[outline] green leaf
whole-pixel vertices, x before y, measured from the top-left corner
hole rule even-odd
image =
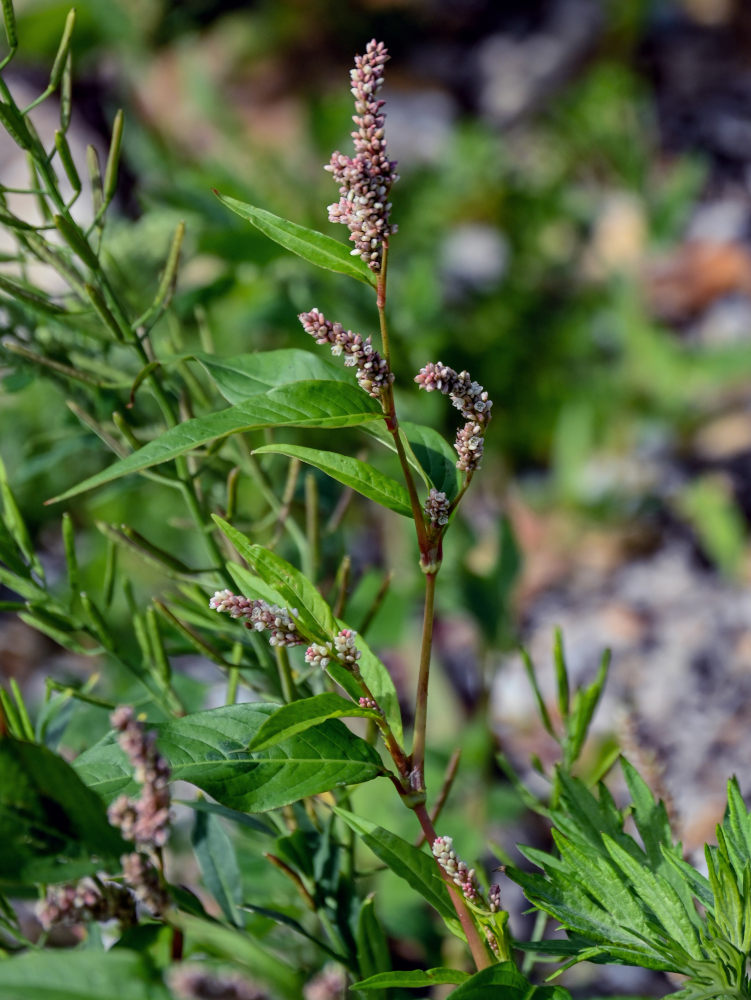
[[[228,921],[236,927],[244,927],[244,922],[238,908],[242,893],[242,880],[233,844],[216,815],[199,811],[195,814],[195,820],[191,833],[191,842],[205,883]]]
[[[106,861],[116,861],[128,848],[117,831],[110,826],[101,799],[85,785],[69,764],[46,747],[5,736],[0,742],[0,839],[0,883],[11,884],[39,881],[53,882],[82,875],[103,866]],[[92,855],[98,858],[98,862],[90,861]]]
[[[380,419],[382,415],[379,405],[358,387],[338,382],[306,381],[282,386],[220,411],[186,421],[168,430],[138,450],[47,502],[58,502],[117,479],[173,459],[209,442],[235,433],[271,427],[303,427],[332,428],[356,426]]]
[[[427,970],[405,970],[379,973],[359,982],[353,984],[352,989],[367,990],[394,988],[420,988],[446,984],[460,984],[471,978],[466,972],[445,968],[435,968]]]
[[[160,748],[171,768],[172,779],[189,781],[229,808],[252,812],[263,812],[336,787],[363,782],[382,775],[383,768],[377,752],[337,720],[330,720],[313,730],[266,750],[251,754],[246,750],[247,744],[278,706],[254,703],[227,706],[193,714],[156,726]],[[85,783],[108,800],[132,786],[132,770],[117,744],[103,742],[78,757],[74,766]]]
[[[362,708],[357,704],[347,700],[334,693],[323,693],[312,697],[284,705],[280,708],[264,722],[248,746],[249,751],[254,752],[272,746],[315,726],[329,719],[347,717],[355,717],[378,718],[378,713],[373,710]]]
[[[220,392],[229,403],[235,404],[280,385],[309,380],[336,381],[352,384],[353,376],[352,371],[312,352],[298,349],[279,349],[277,350],[242,354],[225,358],[200,353],[193,355],[210,375]]]
[[[278,832],[264,820],[258,818],[202,798],[197,798],[190,800],[172,799],[176,803],[187,806],[198,812],[213,814],[226,819],[239,825],[247,827],[265,835],[276,836]]]
[[[383,713],[395,737],[400,744],[404,743],[401,710],[395,685],[385,665],[370,648],[362,636],[357,634],[356,644],[361,654],[358,665],[362,677]],[[340,683],[340,675],[335,677],[331,662],[327,670]],[[336,622],[341,629],[349,627],[343,622]],[[359,698],[361,690],[351,692]]]
[[[408,493],[400,483],[385,475],[371,465],[356,458],[306,447],[286,444],[264,445],[254,450],[254,454],[281,454],[291,458],[297,458],[319,469],[339,482],[379,504],[404,516],[411,518],[412,514]]]
[[[389,947],[384,930],[376,914],[373,896],[369,895],[363,902],[358,918],[356,938],[358,968],[361,976],[368,977],[382,973],[388,973],[391,967],[391,959]]]
[[[457,455],[450,443],[437,431],[427,426],[405,421],[398,426],[408,444],[407,455],[410,464],[436,489],[445,493],[450,501],[456,497],[461,483],[461,476],[456,467]],[[371,423],[364,429],[391,450],[396,451],[392,436],[383,424]]]
[[[464,937],[444,881],[433,858],[407,841],[364,818],[336,806],[333,811],[356,832],[369,849],[399,877],[403,879],[425,899],[442,917],[451,931],[460,937]]]
[[[245,559],[265,582],[271,586],[281,599],[281,604],[296,615],[302,631],[321,641],[329,641],[338,630],[336,622],[329,606],[306,576],[277,554],[258,545],[250,544],[244,534],[215,515],[214,520],[220,529],[236,548],[241,557]]]
[[[260,944],[245,932],[182,911],[171,914],[170,922],[181,929],[190,948],[208,953],[249,971],[254,978],[259,978],[273,987],[275,991],[287,1000],[298,1000],[302,995],[302,983],[299,973],[288,964],[285,956],[274,953],[266,943]],[[112,997],[121,998],[116,991],[96,1000],[108,1000]]]
[[[690,920],[682,902],[673,888],[659,873],[654,873],[637,861],[617,843],[605,833],[603,839],[606,848],[615,862],[628,878],[635,891],[649,909],[653,912],[664,928],[667,936],[677,943],[693,958],[700,958],[702,953],[696,929]]]
[[[453,1000],[487,1000],[492,995],[493,1000],[571,1000],[571,995],[567,990],[559,986],[533,986],[519,973],[513,962],[503,962],[491,966],[472,976],[448,995]]]
[[[248,221],[275,242],[313,264],[317,266],[353,277],[375,287],[377,280],[376,276],[358,256],[354,256],[346,245],[328,236],[293,223],[264,210],[214,191],[220,201],[233,212]]]
[[[4,1000],[103,1000],[115,997],[119,1000],[170,1000],[171,995],[152,967],[146,956],[122,948],[107,952],[90,948],[80,950],[66,949],[37,949],[0,962],[0,994]]]

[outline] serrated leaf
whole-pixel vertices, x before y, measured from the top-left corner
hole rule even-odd
[[[215,522],[241,555],[253,568],[263,580],[271,586],[281,599],[281,604],[295,614],[302,631],[321,641],[329,641],[338,629],[331,609],[312,583],[297,569],[277,554],[258,545],[251,544],[242,533],[222,519],[214,516]]]
[[[0,883],[53,882],[69,878],[74,868],[78,877],[117,859],[128,848],[119,833],[110,826],[101,799],[84,784],[69,764],[46,747],[9,737],[0,740],[0,835]]]
[[[300,446],[284,444],[264,445],[254,450],[254,454],[281,454],[291,458],[296,458],[322,471],[344,485],[353,489],[369,499],[406,517],[413,517],[408,493],[401,484],[364,461],[336,453]]]
[[[191,842],[205,884],[220,907],[226,919],[237,928],[245,925],[238,907],[242,892],[242,880],[233,844],[216,815],[210,813],[197,811],[191,833]]]
[[[371,709],[362,708],[357,704],[347,700],[334,693],[323,693],[282,706],[264,722],[249,744],[248,749],[253,752],[272,746],[330,719],[348,717],[378,718],[378,713]]]
[[[615,862],[629,879],[634,890],[655,915],[662,925],[667,935],[693,958],[701,958],[701,949],[695,927],[689,919],[683,904],[673,888],[661,875],[652,872],[636,860],[608,835],[604,833],[603,840],[606,848]]]
[[[336,806],[333,811],[353,829],[374,854],[396,874],[416,890],[442,917],[451,931],[460,937],[464,937],[444,881],[440,875],[434,859],[405,840],[364,818]]]
[[[460,984],[470,979],[469,974],[465,972],[441,967],[427,970],[403,970],[379,973],[353,984],[352,989],[367,990],[394,988],[422,988],[436,985],[455,984]]]
[[[193,783],[225,806],[249,812],[263,812],[336,787],[364,782],[383,774],[383,767],[376,751],[337,720],[331,720],[312,730],[266,750],[251,754],[246,749],[248,743],[278,706],[255,703],[226,706],[193,714],[156,726],[160,748],[170,766],[173,780],[183,780]],[[132,787],[132,770],[119,746],[104,742],[88,750],[75,761],[75,769],[86,784],[107,800]]]
[[[193,355],[210,375],[220,392],[229,403],[235,404],[275,387],[296,382],[313,380],[345,382],[352,385],[353,379],[352,371],[312,352],[298,349],[280,349],[276,350],[242,354],[225,358],[201,353]]]
[[[237,433],[269,427],[303,427],[332,428],[356,426],[382,418],[379,405],[358,387],[338,382],[307,381],[284,385],[218,412],[188,420],[168,430],[133,453],[47,502],[58,502],[123,477],[173,459],[207,443]]]
[[[358,256],[353,256],[349,247],[326,235],[306,228],[261,209],[214,191],[220,201],[233,212],[252,224],[277,244],[320,267],[355,278],[375,287],[377,280],[376,276]]]
[[[106,951],[89,948],[83,950],[65,949],[35,949],[19,956],[0,962],[0,994],[4,1000],[98,1000],[115,997],[119,1000],[170,1000],[171,995],[146,956],[124,949]]]

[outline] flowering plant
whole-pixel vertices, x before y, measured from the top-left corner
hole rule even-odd
[[[449,831],[436,829],[457,772],[455,756],[437,793],[427,778],[428,708],[436,595],[445,538],[481,461],[493,404],[470,374],[430,360],[409,383],[448,396],[463,420],[453,445],[429,426],[399,421],[387,310],[387,274],[393,225],[388,197],[398,175],[387,154],[382,87],[387,48],[372,40],[352,71],[354,157],[335,152],[328,167],[340,191],[328,218],[348,227],[353,248],[230,197],[219,200],[282,246],[316,265],[360,281],[374,297],[380,344],[311,308],[300,315],[303,331],[355,372],[306,351],[273,351],[222,359],[207,350],[174,359],[158,327],[174,295],[183,228],[178,225],[153,301],[136,310],[137,289],[121,295],[105,246],[105,213],[115,193],[122,124],[118,114],[105,169],[89,154],[94,217],[86,222],[74,210],[83,186],[67,142],[71,95],[71,14],[45,92],[24,108],[1,81],[0,120],[33,165],[29,191],[43,204],[43,223],[25,222],[2,195],[2,220],[14,238],[20,277],[0,278],[4,306],[18,318],[5,350],[81,391],[91,407],[72,410],[117,459],[54,499],[60,502],[138,472],[153,488],[178,494],[204,547],[207,565],[195,569],[127,525],[101,524],[109,552],[100,593],[83,591],[72,519],[62,520],[67,585],[50,582],[1,465],[0,583],[15,596],[1,606],[79,656],[94,656],[130,686],[117,707],[93,688],[49,682],[48,697],[33,719],[16,685],[0,693],[0,947],[0,993],[8,1000],[223,998],[227,1000],[332,1000],[350,989],[369,996],[452,985],[455,1000],[567,1000],[564,987],[532,985],[532,956],[617,962],[682,974],[682,1000],[751,996],[745,965],[751,942],[751,820],[734,782],[705,876],[685,863],[663,809],[628,763],[622,765],[631,803],[619,809],[603,784],[593,790],[573,776],[608,670],[571,696],[561,643],[556,646],[557,728],[528,665],[544,726],[562,750],[545,799],[534,796],[501,758],[522,799],[554,824],[556,853],[525,849],[542,874],[508,867],[500,879],[469,866]],[[318,563],[316,478],[305,479],[306,533],[289,514],[301,462],[411,524],[423,586],[423,618],[413,700],[401,696],[391,672],[363,638],[383,592],[351,628],[346,557],[325,600]],[[373,876],[363,868],[365,850],[418,897],[426,928],[424,956],[445,950],[450,935],[461,943],[450,966],[395,968]],[[332,431],[356,427],[388,453],[392,468],[341,452],[274,439],[248,451],[243,435],[292,429]],[[555,917],[567,938],[512,941],[501,885],[513,877],[539,914]],[[142,611],[116,553],[132,552],[173,580],[176,593]],[[175,814],[175,782],[189,782],[190,846],[202,883],[201,896],[184,887]],[[178,670],[186,653],[214,665],[226,681],[221,706],[207,709]],[[76,715],[109,728],[70,764],[58,751],[62,731]],[[382,784],[415,827],[408,832],[371,815],[356,787]],[[29,117],[36,104],[60,90],[60,124],[51,147],[44,146]],[[98,415],[99,391],[122,392],[122,381],[107,381],[116,365],[127,370],[127,400],[105,426]],[[25,277],[30,260],[52,269],[63,292],[32,286]],[[239,496],[238,477],[246,475],[270,510],[254,517]],[[9,900],[38,892],[37,929],[31,932]],[[281,502],[274,493],[269,455],[290,461]],[[18,45],[12,0],[2,7],[11,62]],[[86,946],[65,950],[44,947],[63,928]],[[118,633],[112,610],[116,591],[129,609],[126,634]],[[142,388],[149,390],[143,423],[136,423]],[[640,839],[625,832],[631,815]],[[101,923],[117,941],[108,949]],[[64,174],[73,193],[60,194]],[[202,383],[187,362],[201,366]]]

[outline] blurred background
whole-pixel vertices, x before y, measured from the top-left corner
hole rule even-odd
[[[591,680],[605,645],[614,648],[613,674],[599,724],[603,750],[617,737],[667,795],[689,847],[711,835],[728,776],[748,760],[751,713],[751,560],[751,6],[744,0],[227,0],[77,0],[73,142],[106,148],[116,108],[126,111],[121,180],[107,239],[123,275],[134,283],[155,279],[178,219],[188,226],[175,310],[190,335],[208,322],[219,355],[307,344],[295,314],[314,305],[362,334],[375,332],[371,301],[341,278],[312,273],[221,207],[211,187],[344,239],[325,214],[336,190],[321,165],[349,143],[348,67],[372,36],[387,43],[387,139],[402,178],[394,189],[389,301],[403,417],[439,426],[453,440],[455,415],[442,400],[408,391],[410,376],[431,359],[469,370],[495,400],[485,462],[449,540],[438,634],[438,706],[460,699],[466,719],[435,723],[449,747],[458,726],[485,734],[488,704],[494,733],[522,767],[530,751],[547,755],[513,648],[522,639],[547,677],[554,625],[561,624],[574,677]],[[0,446],[23,509],[52,558],[59,553],[59,511],[39,503],[88,471],[81,426],[64,406],[65,391],[15,366],[1,369]],[[355,505],[343,528],[363,593],[378,587],[371,568],[396,562],[398,572],[370,642],[388,653],[395,673],[410,674],[416,636],[403,599],[416,593],[411,565],[399,542]],[[43,90],[69,4],[57,0],[16,0],[21,51],[7,80],[16,94]],[[183,527],[167,509],[142,504],[137,486],[101,491],[76,509],[77,524],[97,572],[97,518],[130,521],[185,557]],[[23,679],[58,654],[13,618],[0,623],[0,671]],[[13,176],[15,147],[0,145],[4,178]],[[321,483],[322,502],[334,507],[338,494]],[[77,672],[69,660],[53,669]]]

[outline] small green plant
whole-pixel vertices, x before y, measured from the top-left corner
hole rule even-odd
[[[684,998],[748,996],[751,821],[734,783],[706,879],[684,862],[663,810],[630,765],[623,765],[634,808],[620,811],[602,783],[596,794],[574,774],[607,673],[607,657],[593,684],[571,694],[560,635],[554,648],[562,732],[557,731],[527,660],[545,728],[562,746],[547,802],[533,796],[503,761],[523,799],[553,822],[557,854],[527,850],[544,875],[507,869],[541,914],[551,914],[569,932],[566,941],[513,942],[499,882],[486,884],[439,821],[457,771],[454,757],[440,791],[428,785],[428,700],[437,590],[445,537],[480,464],[493,404],[469,373],[430,361],[403,386],[392,357],[386,288],[394,226],[388,196],[397,176],[387,153],[380,88],[388,52],[373,40],[351,71],[355,109],[354,156],[335,152],[329,166],[340,193],[328,217],[347,226],[353,247],[222,194],[220,201],[271,239],[312,264],[358,282],[372,303],[378,346],[312,307],[299,315],[303,331],[336,357],[295,349],[219,357],[202,311],[189,316],[173,307],[184,227],[178,224],[153,288],[129,281],[108,238],[108,209],[115,195],[124,119],[118,113],[104,171],[90,149],[85,187],[67,141],[71,102],[73,14],[69,15],[47,89],[24,108],[0,76],[0,120],[29,161],[29,186],[0,195],[0,220],[15,240],[0,290],[6,321],[5,359],[66,389],[72,414],[116,459],[54,497],[60,503],[107,485],[112,504],[138,473],[142,508],[176,498],[173,528],[191,536],[188,554],[172,555],[152,518],[134,525],[99,520],[105,555],[100,567],[79,560],[74,510],[62,517],[63,580],[48,572],[1,465],[0,582],[10,595],[1,605],[72,653],[94,659],[107,682],[48,679],[45,702],[31,713],[16,685],[0,693],[0,993],[8,1000],[201,997],[309,999],[357,994],[387,998],[449,984],[455,1000],[568,1000],[563,986],[532,985],[532,954],[628,963],[685,974]],[[326,576],[319,488],[331,480],[408,524],[422,583],[422,620],[414,696],[404,708],[389,669],[363,638],[384,597],[386,583],[352,619],[348,555]],[[385,869],[419,899],[423,953],[441,964],[396,970],[380,912],[379,874]],[[430,426],[399,420],[396,391],[417,390],[447,395],[462,419],[453,445]],[[213,665],[222,683],[222,705],[207,709],[207,690],[181,671],[185,656]],[[188,846],[171,824],[175,781],[194,785]],[[60,127],[46,146],[32,123],[34,107],[59,92]],[[130,577],[145,568],[166,589],[145,608]],[[28,932],[11,902],[37,895],[41,935]],[[184,887],[181,860],[189,851],[201,875],[201,896]],[[59,750],[63,734],[77,728],[83,751],[69,764]],[[79,946],[63,950],[45,947],[62,926],[73,927]],[[11,63],[17,45],[13,5],[3,0],[3,13]],[[367,784],[389,819],[375,818],[358,786]],[[34,200],[40,218],[31,222],[14,198]],[[32,264],[54,274],[54,285],[34,282]],[[450,966],[442,953],[449,936],[461,942]],[[361,457],[353,457],[349,429],[357,429]],[[623,830],[632,812],[641,843]],[[201,350],[188,344],[195,325],[202,336]],[[83,192],[91,192],[90,212],[80,210]]]

